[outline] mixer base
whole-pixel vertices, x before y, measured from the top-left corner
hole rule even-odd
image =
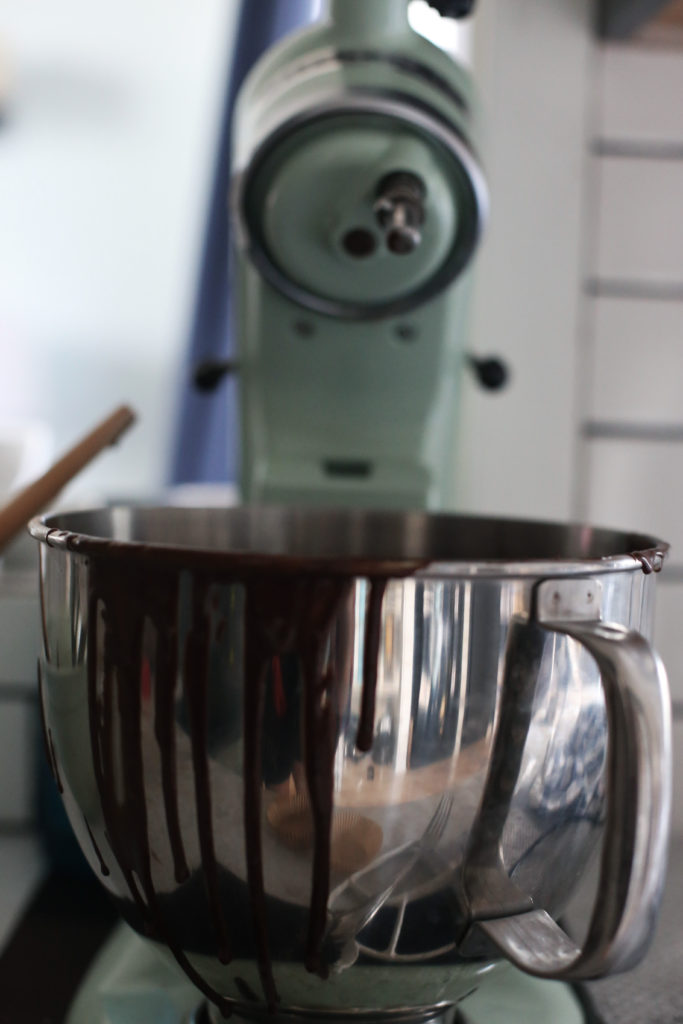
[[[120,925],[98,956],[69,1012],[66,1024],[213,1024],[215,1017],[201,1005],[201,998],[176,967],[125,925]],[[510,968],[498,974],[495,983],[485,984],[474,994],[438,1017],[430,1018],[428,1024],[549,1024],[586,1024],[584,1014],[572,990],[561,983],[540,981]]]
[[[550,1024],[588,1024],[583,1009],[570,986],[557,982],[542,981],[511,968],[504,977],[500,976],[495,984],[485,985],[473,995],[459,1004],[456,1011],[454,1024]]]
[[[139,938],[128,926],[120,924],[97,957],[69,1011],[66,1024],[164,1024],[199,1024],[196,1015],[201,998],[177,967],[160,956],[152,945]]]

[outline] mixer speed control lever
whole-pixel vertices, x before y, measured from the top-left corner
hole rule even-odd
[[[239,363],[234,360],[226,360],[208,360],[201,363],[196,366],[193,373],[193,381],[196,388],[202,392],[213,392],[226,376],[235,374],[239,372]]]

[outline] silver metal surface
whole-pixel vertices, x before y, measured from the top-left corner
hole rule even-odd
[[[601,619],[602,586],[599,580],[579,578],[572,580],[563,580],[559,586],[555,580],[549,580],[539,584],[535,590],[535,618],[541,623],[551,621],[576,621],[597,620]]]
[[[577,585],[580,581],[552,581],[539,584],[545,604],[553,603],[572,612],[568,621],[547,621],[540,627],[532,620],[516,622],[510,630],[514,638],[508,649],[508,667],[516,677],[505,681],[498,734],[479,818],[471,834],[464,870],[471,915],[479,927],[516,966],[539,977],[577,981],[627,969],[639,962],[651,939],[665,879],[671,808],[671,725],[666,676],[661,661],[641,634],[621,626],[601,622],[595,615],[595,580],[583,588],[584,622],[577,612]],[[520,743],[510,743],[510,736],[523,736],[528,728],[532,681],[539,676],[537,662],[548,631],[577,641],[592,655],[599,668],[606,699],[609,745],[607,820],[595,906],[582,950],[578,948],[544,910],[517,906],[520,895],[498,857],[499,841],[509,807],[507,780],[516,776],[519,767]]]
[[[92,573],[102,561],[119,567],[122,588],[129,574],[153,590],[179,578],[178,650],[188,644],[187,607],[200,577],[213,581],[201,629],[208,654],[208,768],[215,853],[234,945],[231,964],[219,963],[198,841],[195,736],[184,702],[191,669],[180,655],[173,727],[180,832],[191,875],[176,881],[160,775],[155,703],[165,660],[150,654],[145,665],[140,732],[151,869],[168,923],[197,972],[248,1017],[264,1011],[251,934],[243,835],[243,573],[256,571],[279,586],[303,573],[318,579],[352,578],[350,595],[331,625],[330,643],[342,651],[345,699],[337,723],[334,769],[334,815],[355,825],[355,836],[381,836],[363,864],[333,866],[324,951],[330,975],[324,982],[303,968],[312,868],[310,848],[291,849],[274,826],[273,809],[301,784],[298,702],[302,683],[295,660],[285,681],[292,706],[284,721],[267,708],[264,717],[264,815],[261,827],[269,941],[281,1011],[318,1015],[424,1015],[456,1003],[496,971],[497,948],[526,970],[547,976],[583,976],[626,967],[642,954],[653,927],[664,873],[670,787],[668,697],[664,672],[645,637],[650,631],[655,575],[643,569],[660,561],[667,546],[647,537],[576,527],[443,516],[265,509],[195,510],[122,508],[56,516],[30,526],[40,545],[44,632],[42,696],[48,744],[73,827],[94,870],[135,928],[146,927],[111,848],[90,743],[94,709],[89,704],[88,671],[103,673],[102,652],[88,644]],[[388,575],[381,617],[377,696],[372,749],[364,754],[356,746],[370,580]],[[586,948],[580,953],[555,924],[604,834],[603,874]],[[112,765],[120,764],[126,744],[113,730]],[[475,930],[487,941],[472,945]]]
[[[423,1012],[417,1012],[412,1009],[403,1010],[397,1009],[390,1014],[383,1012],[340,1013],[329,1011],[325,1013],[325,1019],[336,1024],[459,1024],[450,1005]],[[255,1010],[243,1019],[247,1020],[258,1021],[264,1024],[275,1019],[284,1024],[304,1021],[315,1024],[318,1016],[305,1009],[299,1008],[294,1011],[279,1011],[276,1018],[266,1012]],[[196,1024],[223,1024],[225,1018],[215,1007],[207,1006],[205,1021],[199,1020]],[[240,1017],[231,1018],[236,1024],[240,1024]]]
[[[332,893],[329,904],[330,920],[329,935],[342,946],[339,961],[345,968],[351,966],[364,950],[358,937],[407,878],[415,875],[418,869],[429,871],[429,856],[436,848],[442,837],[453,809],[454,795],[447,793],[441,797],[432,817],[420,837],[379,857],[368,867],[355,872]],[[403,893],[390,940],[385,951],[373,950],[375,956],[396,962],[403,959],[396,951],[410,897]],[[387,872],[391,880],[380,893],[376,894],[376,880],[378,870]],[[434,957],[436,951],[431,951],[424,957],[409,954],[406,959],[409,963]],[[451,952],[452,946],[449,942],[443,949],[444,953]],[[344,912],[344,906],[353,905],[351,912]]]

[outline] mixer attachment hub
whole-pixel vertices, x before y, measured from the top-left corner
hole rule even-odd
[[[385,240],[390,251],[397,255],[407,255],[414,251],[422,242],[422,226],[425,220],[425,207],[424,203],[427,193],[424,183],[420,177],[410,172],[398,172],[387,175],[380,183],[375,208],[376,216],[385,233]]]

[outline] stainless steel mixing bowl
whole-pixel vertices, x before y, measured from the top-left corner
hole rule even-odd
[[[118,508],[37,519],[30,530],[40,542],[44,642],[40,683],[47,754],[83,852],[131,925],[171,951],[196,986],[220,1009],[257,1017],[265,1010],[314,1014],[426,1015],[469,994],[503,957],[541,977],[578,978],[626,968],[641,956],[651,933],[663,882],[670,799],[670,730],[665,672],[649,644],[654,579],[667,547],[650,538],[580,527],[424,515],[262,509],[208,510]],[[580,950],[555,923],[603,837],[596,911]]]

